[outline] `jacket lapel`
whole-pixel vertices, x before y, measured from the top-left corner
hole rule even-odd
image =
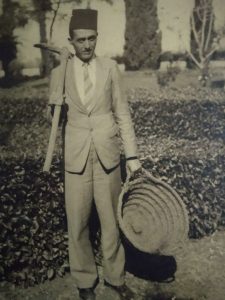
[[[87,109],[83,103],[81,99],[78,91],[76,85],[76,81],[75,74],[73,66],[73,61],[74,60],[70,59],[67,66],[66,81],[66,93],[67,91],[69,97],[81,108],[84,112],[89,113],[93,111],[98,104],[99,102],[100,97],[100,93],[102,93],[106,81],[108,77],[108,70],[102,63],[100,58],[96,56],[96,82],[92,97],[91,98],[91,103],[87,112]]]
[[[102,93],[106,81],[108,76],[108,72],[106,68],[103,65],[100,58],[98,57],[96,57],[96,82],[95,89],[92,96],[91,104],[89,108],[89,112],[92,112],[96,106],[99,102],[100,98],[100,93]]]
[[[68,94],[68,95],[79,107],[81,109],[84,111],[86,111],[86,109],[82,102],[78,91],[76,85],[76,81],[74,69],[73,63],[73,59],[70,59],[67,66],[66,81],[65,85],[66,87],[66,91]]]

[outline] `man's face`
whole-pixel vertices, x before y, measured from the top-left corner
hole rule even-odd
[[[75,29],[77,30],[73,30],[73,37],[72,37],[70,42],[73,46],[76,52],[76,56],[80,59],[85,62],[88,62],[93,57],[96,45],[97,39],[97,33],[95,30],[89,29]]]

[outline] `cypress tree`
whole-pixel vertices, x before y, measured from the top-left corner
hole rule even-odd
[[[126,20],[125,41],[124,54],[125,66],[127,70],[134,70],[148,68],[157,68],[161,51],[161,35],[158,30],[157,4],[157,0],[125,0],[126,14]]]

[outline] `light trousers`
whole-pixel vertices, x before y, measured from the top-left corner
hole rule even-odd
[[[69,258],[71,274],[73,277],[78,288],[89,288],[93,286],[98,278],[98,275],[92,248],[89,238],[89,228],[88,224],[92,206],[92,201],[94,199],[101,226],[101,242],[103,257],[103,274],[105,280],[114,285],[122,285],[124,282],[124,269],[125,259],[124,250],[120,239],[116,215],[118,199],[121,189],[121,182],[120,167],[118,166],[109,173],[105,171],[99,160],[99,159],[92,143],[84,171],[80,174],[65,172],[65,199],[68,224],[69,244]]]

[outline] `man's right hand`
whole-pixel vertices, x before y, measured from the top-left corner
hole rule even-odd
[[[48,123],[51,124],[52,122],[53,117],[54,113],[55,105],[48,105],[47,109],[46,118]],[[67,108],[65,104],[61,106],[61,109],[59,122],[59,126],[61,126],[66,119],[67,117]]]
[[[54,107],[53,107],[49,105],[47,108],[46,118],[48,123],[51,124],[52,123],[52,119],[54,111]]]
[[[63,47],[60,51],[60,60],[61,62],[68,59],[68,58],[72,57],[72,53],[69,51],[67,47]]]

